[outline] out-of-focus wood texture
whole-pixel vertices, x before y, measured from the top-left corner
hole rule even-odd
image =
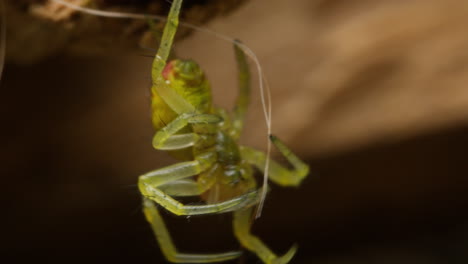
[[[349,1],[299,0],[294,2],[257,0],[249,3],[227,18],[218,20],[208,26],[212,29],[245,41],[256,53],[263,65],[272,91],[274,133],[278,134],[304,155],[319,155],[325,153],[337,153],[369,144],[392,141],[468,122],[468,93],[466,89],[468,57],[468,35],[464,33],[468,18],[468,3],[460,0],[435,1]],[[145,30],[146,22],[97,18],[57,8],[51,1],[8,1],[8,39],[7,58],[18,63],[34,62],[65,49],[80,53],[109,53],[137,47]],[[236,65],[221,65],[215,58],[227,57],[226,50],[216,48],[216,43],[201,33],[178,44],[180,50],[185,50],[188,56],[196,56],[208,70],[209,78],[219,84],[232,83]],[[243,1],[210,1],[203,7],[194,2],[186,1],[187,10],[182,18],[195,23],[203,22],[216,13],[224,13]],[[96,4],[104,9],[165,14],[168,4],[161,6],[161,2],[142,1],[137,5],[131,1],[100,1]],[[256,98],[252,104],[248,127],[255,131],[263,131],[261,104]],[[260,148],[264,148],[264,141],[260,140],[261,133],[255,133],[259,136],[251,136],[245,141]],[[223,104],[236,94],[236,87],[222,91],[225,98]],[[79,4],[87,1],[73,1]]]
[[[468,120],[468,36],[465,32],[468,21],[468,2],[459,0],[397,1],[312,1],[308,0],[288,1],[271,1],[260,0],[253,1],[225,20],[217,21],[209,26],[218,31],[242,39],[255,51],[263,65],[273,93],[273,117],[274,131],[304,154],[336,153],[369,144],[390,142],[444,128],[465,124]],[[258,127],[263,126],[261,107],[258,103],[252,106],[255,117],[250,126]],[[212,78],[225,79],[231,69],[218,69]],[[186,48],[197,49],[196,43],[186,40]],[[260,141],[256,138],[250,142],[255,143]]]
[[[77,11],[64,6],[51,0],[5,0],[7,20],[7,61],[18,64],[29,64],[34,63],[65,51],[81,54],[108,54],[112,51],[116,53],[137,47],[137,43],[145,44],[145,35],[150,35],[146,21],[130,19],[113,19],[84,15]],[[102,0],[64,0],[77,6],[89,7],[100,10],[166,16],[170,5],[166,1],[136,0],[120,0],[116,1]],[[219,15],[224,15],[242,4],[246,0],[210,0],[206,1],[192,0],[184,3],[182,19],[196,25],[200,25]],[[187,33],[187,29],[181,29]]]

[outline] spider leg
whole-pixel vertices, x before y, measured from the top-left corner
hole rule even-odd
[[[202,186],[198,183],[195,181],[191,179],[180,179],[182,180],[177,180],[166,184],[159,187],[160,190],[168,195],[178,197],[196,196],[200,195],[207,190],[207,189],[212,186]]]
[[[206,205],[185,205],[179,202],[158,188],[169,183],[192,176],[197,175],[206,170],[213,165],[215,157],[211,151],[203,154],[198,155],[194,161],[183,162],[149,172],[139,177],[138,186],[142,195],[156,202],[174,214],[179,215],[195,215],[215,213],[222,213],[237,210],[245,206],[249,206],[255,204],[258,200],[258,191],[253,191],[224,202]]]
[[[182,162],[148,172],[144,174],[139,177],[139,182],[140,190],[144,194],[144,189],[143,187],[147,185],[156,187],[177,180],[190,177],[198,174],[207,169],[214,163],[215,156],[213,152],[209,152],[198,155],[193,161]]]
[[[183,254],[178,252],[172,241],[168,231],[154,203],[155,202],[176,215],[193,215],[215,213],[221,213],[240,209],[246,206],[250,206],[258,202],[258,192],[251,192],[227,201],[218,204],[202,205],[184,205],[173,198],[168,194],[178,195],[182,194],[191,195],[202,193],[207,186],[200,185],[193,180],[184,178],[198,174],[212,165],[213,161],[210,157],[210,152],[205,155],[198,156],[195,161],[185,162],[177,164],[150,172],[140,176],[138,184],[141,192],[144,197],[143,205],[146,218],[151,225],[154,233],[166,258],[172,262],[183,263],[203,263],[224,261],[238,257],[242,253],[238,252],[230,252],[215,254]],[[167,193],[161,191],[166,189]]]
[[[243,51],[239,47],[235,42],[234,47],[238,68],[239,88],[239,94],[236,100],[235,107],[233,113],[232,129],[229,134],[235,139],[239,138],[243,127],[243,123],[250,99],[250,91],[251,87],[250,80],[250,72],[247,60],[245,55]]]
[[[289,169],[272,160],[270,161],[269,176],[271,180],[277,184],[284,186],[298,186],[301,182],[309,173],[309,166],[301,160],[281,141],[276,136],[270,135],[270,139],[280,152],[288,161],[293,167],[293,169]],[[245,146],[240,147],[242,157],[263,172],[267,157],[265,153]]]
[[[167,59],[168,59],[179,22],[179,15],[182,3],[182,0],[174,0],[170,10],[166,24],[164,29],[159,48],[152,65],[152,76],[153,84],[151,89],[153,93],[157,93],[169,106],[172,109],[178,114],[193,112],[197,112],[193,105],[192,105],[174,91],[169,85],[163,77],[162,73],[166,65]]]
[[[224,121],[221,117],[211,114],[192,114],[184,113],[179,116],[164,127],[157,131],[153,138],[153,147],[157,149],[170,150],[185,148],[193,145],[197,141],[199,137],[197,134],[193,133],[180,134],[176,135],[176,133],[189,124],[194,125],[200,124],[205,125],[209,130],[209,126]]]
[[[192,133],[186,133],[184,134],[179,134],[170,136],[166,139],[158,142],[158,139],[153,139],[153,147],[160,150],[175,150],[187,148],[193,146],[199,138],[198,134]]]
[[[202,194],[213,186],[216,181],[216,176],[215,174],[219,165],[215,163],[211,168],[198,175],[197,180],[189,179],[183,179],[170,182],[166,184],[159,186],[160,190],[171,196],[176,196],[180,197],[187,196],[197,196]]]
[[[233,225],[235,235],[242,245],[249,250],[253,252],[266,264],[284,264],[289,262],[292,258],[297,250],[297,246],[295,245],[284,255],[280,257],[276,255],[257,237],[251,234],[250,230],[252,222],[252,215],[253,207],[247,209],[234,212]]]
[[[258,202],[258,191],[254,191],[250,192],[238,197],[222,202],[213,204],[203,205],[184,205],[168,195],[157,188],[149,186],[146,186],[145,194],[144,195],[145,197],[154,201],[172,213],[176,215],[200,215],[218,213],[223,213],[238,210],[242,208],[250,206]]]
[[[144,213],[148,222],[149,222],[156,237],[160,246],[162,252],[167,259],[172,262],[179,263],[205,263],[225,261],[239,257],[242,253],[238,251],[234,251],[222,253],[214,254],[189,254],[179,253],[174,244],[166,226],[155,205],[152,201],[147,198],[143,198],[143,203]]]

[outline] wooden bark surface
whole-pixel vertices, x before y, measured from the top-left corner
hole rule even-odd
[[[468,118],[468,94],[464,86],[468,75],[466,71],[468,35],[464,34],[468,11],[468,4],[459,0],[435,1],[374,1],[364,4],[358,1],[319,1],[299,0],[294,2],[258,0],[248,4],[233,15],[210,24],[210,29],[241,39],[255,51],[263,66],[272,91],[274,132],[305,154],[336,153],[366,145],[393,141],[465,123]],[[73,11],[54,8],[54,4],[49,1],[8,1],[8,60],[17,63],[31,63],[66,50],[79,54],[113,54],[137,48],[146,29],[145,21],[105,19],[80,14]],[[217,86],[228,87],[218,92],[222,106],[236,95],[234,62],[220,64],[219,58],[229,56],[232,51],[217,48],[218,43],[200,33],[179,43],[177,49],[188,56],[197,58],[208,70],[209,77]],[[219,13],[224,14],[242,1],[208,1],[206,7],[188,1],[183,19],[198,24]],[[160,6],[161,2],[99,1],[98,6],[103,9],[164,14],[169,5]],[[258,97],[254,97],[247,126],[254,131],[263,131],[262,112]],[[265,143],[259,138],[262,133],[256,133],[246,141],[262,149]]]
[[[108,54],[112,51],[116,53],[135,48],[138,44],[146,45],[144,36],[149,34],[147,22],[143,20],[121,19],[111,19],[83,14],[50,0],[5,0],[7,20],[7,60],[12,63],[21,64],[31,64],[66,51],[78,54]],[[170,5],[167,1],[103,0],[66,0],[73,4],[86,7],[90,7],[100,10],[166,16]],[[206,1],[192,0],[184,3],[181,19],[195,25],[200,25],[219,15],[225,15],[246,1],[244,0],[212,0]],[[188,34],[188,29],[182,28],[180,36]]]
[[[308,155],[321,155],[327,153],[337,153],[371,144],[387,143],[451,127],[462,126],[468,122],[468,91],[466,87],[468,80],[468,36],[465,32],[468,21],[468,5],[466,1],[455,0],[441,1],[320,1],[300,0],[292,2],[259,0],[250,3],[230,17],[228,21],[217,21],[209,26],[216,30],[243,39],[256,53],[264,67],[272,91],[274,132]],[[261,105],[257,102],[252,105],[254,116],[249,126],[259,130],[263,127]],[[218,69],[212,78],[226,79],[231,69]],[[200,48],[199,40],[186,40],[186,47]],[[204,56],[208,56],[209,49],[203,46]],[[255,136],[250,143],[260,142]]]

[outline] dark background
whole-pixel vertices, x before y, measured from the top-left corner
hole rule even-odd
[[[466,263],[468,259],[468,184],[466,154],[468,146],[468,125],[465,105],[467,66],[464,22],[468,13],[466,1],[446,0],[448,8],[439,1],[374,1],[373,6],[366,1],[296,1],[303,4],[290,5],[282,1],[252,1],[230,17],[220,19],[212,26],[226,34],[240,37],[252,46],[262,61],[270,81],[274,103],[274,132],[311,165],[311,173],[300,187],[288,189],[274,186],[267,199],[262,217],[255,222],[253,231],[278,254],[286,252],[293,243],[299,243],[299,250],[292,263],[363,264],[410,263],[438,264]],[[141,212],[141,199],[136,186],[138,175],[174,162],[167,154],[151,148],[152,130],[149,109],[149,69],[152,59],[138,55],[152,53],[142,50],[133,53],[75,56],[59,53],[30,65],[7,64],[1,81],[0,112],[2,144],[0,150],[3,210],[1,216],[1,258],[10,263],[42,262],[51,263],[165,263],[155,239]],[[213,252],[238,249],[239,245],[232,234],[230,214],[192,217],[178,217],[162,212],[177,246],[185,252]],[[209,77],[216,85],[215,97],[228,105],[235,90],[235,84],[224,77],[223,71],[233,78],[235,69],[230,46],[225,47],[229,55],[209,45],[206,39],[177,43],[183,54],[195,53],[211,65]],[[243,141],[261,149],[264,132],[257,130],[263,123],[260,103],[255,99],[250,110]],[[247,253],[233,263],[261,263],[256,257]],[[322,107],[314,108],[316,102],[323,103]]]
[[[113,67],[113,77],[128,69],[112,59],[104,58],[91,60],[60,56],[30,67],[7,66],[2,85],[1,110],[3,123],[1,156],[3,211],[2,254],[13,262],[23,262],[27,260],[45,260],[49,263],[67,262],[88,263],[123,261],[131,263],[163,262],[156,242],[141,212],[140,197],[135,186],[138,175],[171,161],[165,153],[152,150],[150,143],[152,134],[145,92],[141,91],[139,110],[128,110],[120,91],[111,85],[101,86],[100,79],[107,76],[97,69]],[[311,164],[312,173],[299,189],[274,188],[270,194],[262,217],[256,222],[254,231],[277,252],[284,252],[296,241],[301,247],[293,263],[465,263],[467,258],[467,175],[466,149],[468,145],[468,126],[454,127],[387,144],[377,144],[338,154],[319,157],[302,157]],[[211,252],[239,248],[230,230],[230,215],[222,215],[181,218],[164,213],[177,245],[185,251]],[[260,263],[255,257],[247,255],[241,263]],[[136,117],[126,111],[140,112]]]

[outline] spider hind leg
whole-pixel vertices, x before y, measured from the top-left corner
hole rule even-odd
[[[295,254],[297,250],[297,246],[295,245],[292,246],[287,253],[279,257],[272,252],[259,238],[255,236],[250,232],[253,208],[252,207],[245,210],[241,210],[234,212],[233,225],[235,235],[244,247],[253,252],[266,264],[284,264],[288,263],[292,259]]]
[[[175,263],[209,263],[225,261],[239,257],[242,253],[239,251],[232,251],[223,253],[207,254],[194,254],[180,253],[176,248],[165,224],[154,202],[147,198],[143,198],[143,208],[146,219],[150,224],[160,246],[162,252],[166,258],[168,260]]]

